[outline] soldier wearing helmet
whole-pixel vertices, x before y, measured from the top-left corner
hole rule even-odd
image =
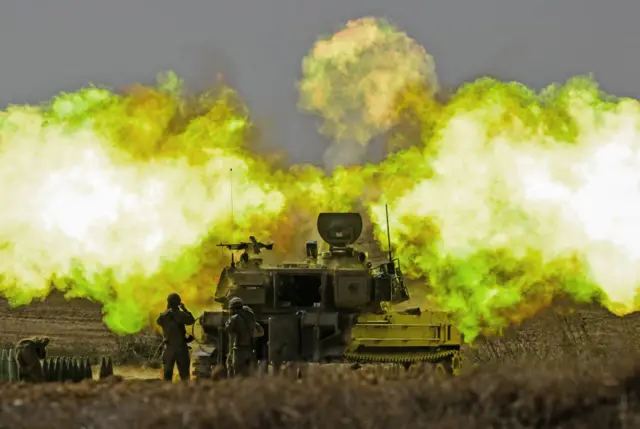
[[[174,366],[177,366],[179,375],[182,381],[186,381],[190,379],[189,373],[190,365],[190,350],[188,345],[193,339],[192,335],[187,335],[186,330],[186,326],[193,325],[195,322],[193,315],[187,310],[178,294],[173,293],[167,296],[167,309],[157,318],[157,324],[162,328],[164,349],[163,354],[163,376],[164,380],[171,381],[173,377]]]
[[[28,382],[39,383],[44,382],[44,374],[41,361],[46,358],[46,348],[50,341],[49,337],[33,337],[20,340],[16,347],[16,356],[19,367],[19,379]]]
[[[249,375],[256,360],[254,345],[254,338],[264,335],[262,327],[257,321],[255,314],[250,307],[244,305],[242,299],[235,297],[229,301],[229,307],[231,315],[225,324],[225,330],[229,336],[229,346],[230,350],[227,359],[227,372],[229,377]]]

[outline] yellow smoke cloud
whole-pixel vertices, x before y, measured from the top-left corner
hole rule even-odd
[[[202,111],[196,117],[181,113],[188,106],[165,89],[136,87],[123,96],[98,88],[87,88],[72,94],[61,94],[48,105],[35,108],[11,106],[0,119],[0,205],[0,271],[3,275],[0,292],[15,304],[24,304],[47,295],[53,285],[71,294],[99,300],[105,305],[105,321],[116,332],[135,332],[145,325],[151,313],[162,308],[167,293],[175,289],[195,300],[213,295],[217,272],[207,279],[196,278],[208,261],[201,246],[204,241],[231,239],[229,173],[234,170],[234,203],[236,228],[239,232],[256,229],[258,221],[266,228],[269,220],[284,210],[285,196],[268,182],[267,165],[245,149],[245,135],[250,125],[243,112],[234,110],[233,92],[224,88],[214,100],[196,100]]]
[[[430,299],[458,317],[458,324],[470,340],[482,332],[524,320],[546,306],[558,295],[568,295],[578,301],[599,300],[618,315],[637,310],[637,288],[640,278],[636,235],[639,176],[636,172],[640,151],[638,103],[634,100],[614,100],[600,93],[591,79],[577,78],[562,86],[552,86],[538,94],[521,85],[482,79],[466,85],[444,103],[433,97],[437,87],[432,58],[409,37],[384,20],[365,18],[349,22],[345,28],[331,37],[318,41],[303,63],[303,79],[300,85],[302,108],[319,113],[325,122],[321,130],[340,144],[333,148],[340,154],[345,142],[357,141],[365,145],[373,136],[394,129],[386,138],[391,153],[383,163],[349,171],[351,180],[358,176],[360,197],[368,207],[380,242],[386,238],[384,202],[391,202],[394,244],[411,277],[424,279],[431,287]]]
[[[422,47],[404,33],[396,29],[389,21],[369,17],[348,21],[344,29],[325,39],[318,41],[303,62],[303,78],[299,84],[300,98],[300,107],[308,111],[318,113],[325,121],[320,131],[337,141],[355,141],[365,145],[375,136],[386,131],[397,122],[395,113],[398,95],[411,85],[422,84],[429,90],[428,95],[432,95],[439,89],[433,59]]]
[[[437,129],[422,150],[387,160],[385,168],[393,173],[396,189],[405,187],[398,193],[385,192],[385,196],[397,195],[393,202],[392,223],[397,250],[412,275],[427,278],[432,286],[432,296],[443,308],[458,314],[462,328],[471,340],[485,329],[498,328],[510,322],[519,322],[549,304],[553,297],[563,294],[580,301],[598,299],[611,310],[621,315],[638,309],[637,293],[640,277],[640,255],[637,235],[640,224],[640,103],[632,99],[611,100],[604,96],[590,79],[578,78],[561,87],[554,86],[538,94],[522,86],[483,79],[463,87],[445,108]],[[383,208],[380,203],[371,206],[374,217],[381,226],[378,234],[384,234]],[[408,167],[392,169],[399,160]]]
[[[317,44],[304,63],[304,76],[300,86],[302,107],[319,113],[326,121],[323,131],[338,141],[366,143],[374,136],[394,129],[387,142],[394,151],[380,164],[337,168],[330,176],[310,165],[279,170],[251,150],[252,127],[242,103],[231,89],[223,86],[197,97],[184,97],[178,78],[168,74],[156,87],[132,86],[123,95],[92,87],[59,96],[42,107],[11,106],[0,117],[0,288],[15,306],[47,295],[52,287],[103,303],[107,325],[116,332],[136,332],[162,307],[167,293],[175,290],[203,308],[215,290],[215,282],[228,257],[214,246],[220,241],[245,240],[249,234],[278,243],[273,252],[289,259],[302,254],[304,240],[314,234],[317,212],[355,210],[364,205],[373,222],[375,236],[386,242],[384,203],[390,203],[393,246],[407,276],[427,282],[431,301],[453,314],[469,341],[479,334],[522,321],[549,305],[556,296],[567,295],[578,301],[597,300],[619,315],[638,310],[640,197],[640,103],[631,99],[613,99],[601,93],[593,81],[582,77],[537,93],[519,84],[483,79],[465,85],[445,103],[434,99],[437,84],[431,57],[411,39],[384,21],[366,18],[348,23],[347,28]],[[233,171],[234,227],[230,215],[230,167]]]

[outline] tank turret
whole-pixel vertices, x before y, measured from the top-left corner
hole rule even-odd
[[[318,258],[318,264],[330,268],[365,268],[369,270],[372,277],[374,294],[373,301],[378,302],[390,302],[395,304],[408,301],[410,298],[402,276],[398,260],[393,258],[391,251],[391,244],[389,235],[389,260],[375,267],[368,259],[366,253],[358,250],[352,246],[360,237],[363,229],[363,221],[360,213],[320,213],[317,222],[317,230],[321,237],[329,246],[329,251],[322,253]]]

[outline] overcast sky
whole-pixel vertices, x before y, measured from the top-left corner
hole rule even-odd
[[[640,67],[640,1],[632,0],[282,0],[1,0],[0,5],[0,107],[10,103],[33,103],[48,99],[59,91],[73,90],[89,82],[118,87],[133,82],[153,82],[157,73],[169,69],[177,71],[192,86],[203,86],[220,72],[240,91],[273,145],[285,146],[292,162],[320,162],[327,144],[316,134],[314,120],[298,112],[295,84],[300,77],[301,61],[319,35],[336,32],[347,20],[370,15],[387,17],[421,43],[434,56],[439,79],[443,84],[455,85],[483,74],[519,81],[538,88],[576,74],[593,73],[607,91],[620,95],[640,95],[637,83]]]

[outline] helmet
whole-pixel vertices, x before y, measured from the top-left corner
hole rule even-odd
[[[167,303],[168,307],[177,307],[181,302],[181,297],[176,293],[172,293],[168,295],[167,299]]]
[[[232,309],[242,309],[243,307],[243,302],[241,298],[237,297],[234,297],[230,299],[229,304],[229,308]]]

